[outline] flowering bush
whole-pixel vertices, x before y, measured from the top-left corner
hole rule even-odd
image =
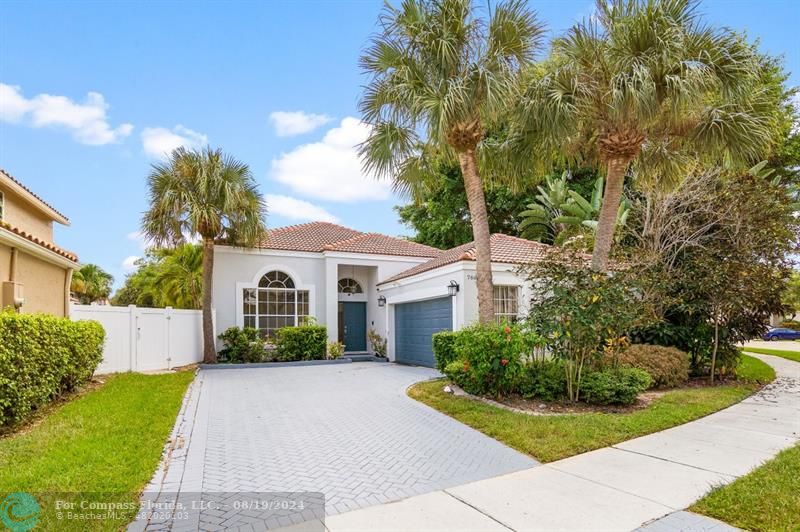
[[[469,393],[500,395],[512,393],[515,389],[523,371],[523,365],[535,346],[541,343],[539,338],[517,325],[496,325],[477,325],[466,328],[456,333],[452,348],[457,358],[452,362],[448,363],[444,369],[445,374]]]

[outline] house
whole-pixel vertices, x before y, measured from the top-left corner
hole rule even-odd
[[[42,312],[65,317],[69,311],[70,286],[72,273],[77,266],[76,255],[55,245],[53,235],[53,223],[69,225],[68,219],[6,171],[0,169],[0,308],[14,308],[21,312]]]
[[[299,324],[310,318],[327,327],[330,341],[342,341],[348,354],[369,354],[367,331],[372,328],[388,340],[388,357],[394,361],[430,366],[434,363],[430,336],[440,330],[456,330],[477,320],[478,315],[475,276],[475,249],[472,243],[444,251],[410,241],[374,233],[366,233],[325,222],[314,222],[271,230],[259,247],[245,249],[222,245],[215,246],[214,289],[216,329],[219,333],[232,326],[258,327],[268,338],[277,328]],[[524,278],[516,273],[517,265],[541,258],[548,245],[496,233],[491,238],[495,305],[498,318],[512,320],[524,312],[529,296]]]

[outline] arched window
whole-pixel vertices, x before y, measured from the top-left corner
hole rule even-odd
[[[359,294],[363,293],[362,287],[356,280],[349,278],[342,278],[338,283],[338,292],[345,294]]]
[[[301,325],[305,323],[309,313],[309,295],[308,291],[296,289],[293,279],[284,272],[274,270],[267,273],[259,280],[258,288],[250,288],[244,289],[243,298],[243,306],[244,326],[258,328],[266,339],[273,337],[276,330],[284,327]]]

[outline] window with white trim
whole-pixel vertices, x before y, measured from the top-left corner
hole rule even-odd
[[[258,328],[264,338],[274,338],[275,331],[283,327],[301,325],[305,323],[309,314],[309,292],[305,290],[297,290],[291,277],[283,272],[275,270],[265,274],[260,280],[257,288],[246,288],[243,292],[243,308],[244,326]]]
[[[518,301],[519,287],[508,285],[494,285],[494,300],[495,318],[498,324],[505,322],[512,323],[518,321],[519,308]]]
[[[0,191],[0,221],[4,221],[4,195],[2,191]]]
[[[363,293],[362,287],[356,280],[349,278],[344,278],[338,281],[338,292],[346,294],[359,294]]]

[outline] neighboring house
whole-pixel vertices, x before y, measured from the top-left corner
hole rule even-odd
[[[21,312],[42,312],[65,317],[69,311],[69,290],[72,272],[77,266],[77,256],[55,245],[53,241],[53,222],[69,226],[69,220],[16,179],[0,168],[0,308],[14,308]]]
[[[442,330],[454,330],[475,322],[478,318],[474,244],[468,244],[444,251],[409,241],[374,233],[364,233],[330,223],[316,222],[271,230],[261,246],[246,249],[220,245],[215,246],[214,295],[217,332],[232,326],[258,327],[267,338],[278,328],[302,323],[310,317],[327,328],[329,340],[344,342],[346,353],[371,353],[366,334],[370,328],[387,338],[389,359],[401,362],[432,366],[431,334]],[[515,273],[517,266],[538,259],[548,249],[547,245],[496,233],[491,239],[497,320],[513,321],[524,312],[529,296],[523,277]]]

